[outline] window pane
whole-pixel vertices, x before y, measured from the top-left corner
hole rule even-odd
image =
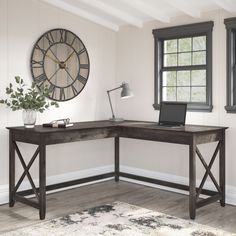
[[[153,34],[155,41],[155,77],[155,85],[154,108],[159,110],[159,104],[163,101],[182,101],[190,104],[189,109],[199,111],[212,111],[212,57],[211,53],[212,49],[212,36],[213,22],[209,21],[196,24],[179,26],[175,27],[156,29],[153,30]]]
[[[171,71],[169,72],[163,72],[163,86],[176,86],[176,71]]]
[[[190,87],[178,87],[177,90],[177,101],[186,101],[186,102],[190,101]]]
[[[177,51],[177,39],[173,39],[175,40],[165,40],[164,43],[164,53],[176,53]]]
[[[164,55],[164,66],[177,66],[177,54],[166,54],[168,55]]]
[[[193,102],[206,102],[206,87],[192,87],[191,100]]]
[[[190,86],[190,71],[178,71],[177,74],[177,86]]]
[[[176,87],[163,87],[163,93],[162,97],[163,96],[162,100],[165,101],[176,101]]]
[[[193,40],[193,51],[202,50],[206,50],[206,36],[202,36],[200,37],[194,37]]]
[[[204,52],[193,52],[193,65],[199,65],[206,64],[206,51],[202,51]]]
[[[181,53],[179,54],[178,55],[178,65],[181,66],[187,65],[191,65],[191,53]]]
[[[179,39],[178,43],[179,41],[179,44],[178,51],[181,52],[191,51],[191,40],[192,42],[191,38],[181,38],[183,39]]]
[[[206,86],[206,70],[193,70],[192,73],[192,79],[191,77],[192,86]]]

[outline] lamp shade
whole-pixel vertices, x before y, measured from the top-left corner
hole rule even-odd
[[[129,89],[129,84],[124,82],[123,82],[121,86],[122,88],[121,93],[121,97],[122,99],[132,97],[133,95],[133,94],[130,88]]]
[[[130,88],[129,87],[128,83],[124,82],[118,87],[116,87],[110,90],[107,90],[107,93],[109,101],[112,114],[112,118],[110,120],[113,122],[121,122],[125,120],[123,118],[119,118],[115,117],[114,113],[111,99],[110,94],[110,92],[120,89],[121,89],[121,96],[122,100],[124,98],[128,98],[133,96],[133,94]]]

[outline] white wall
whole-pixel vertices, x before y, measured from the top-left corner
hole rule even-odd
[[[116,48],[116,33],[103,27],[46,4],[38,0],[0,0],[0,97],[5,97],[5,88],[9,83],[14,81],[14,76],[19,75],[23,77],[26,83],[30,84],[32,80],[30,72],[30,57],[33,46],[37,39],[46,31],[58,27],[65,28],[72,31],[79,36],[84,43],[89,53],[91,66],[90,75],[85,89],[75,98],[70,101],[60,103],[60,109],[52,108],[44,113],[38,115],[38,124],[60,118],[70,117],[72,121],[77,121],[107,119],[110,115],[109,105],[107,99],[106,90],[115,86]],[[113,149],[112,140],[109,139],[105,140],[100,140],[66,144],[46,147],[48,151],[47,160],[47,170],[48,176],[111,164],[113,160]],[[12,112],[0,104],[0,184],[8,184],[8,133],[5,127],[22,125],[21,111],[17,112]],[[20,146],[28,160],[35,148],[35,147],[26,144]],[[32,168],[33,175],[37,178],[37,165]],[[20,164],[17,164],[17,171],[21,170]]]
[[[117,83],[121,83],[123,80],[129,82],[135,96],[124,103],[117,96],[117,113],[127,119],[131,119],[157,121],[159,112],[154,110],[152,106],[154,102],[154,41],[152,33],[153,29],[204,21],[214,20],[213,37],[213,110],[211,113],[193,112],[187,112],[187,123],[210,125],[217,125],[231,127],[227,130],[226,141],[226,159],[227,163],[226,168],[226,175],[227,185],[236,186],[236,157],[235,159],[236,147],[235,143],[236,137],[236,114],[227,114],[224,108],[226,101],[226,33],[223,19],[231,16],[222,11],[207,12],[199,19],[195,19],[188,17],[179,17],[172,20],[172,24],[161,24],[155,21],[145,24],[144,28],[140,29],[132,27],[123,27],[118,34],[117,59]],[[121,150],[122,164],[142,169],[167,173],[183,177],[188,177],[188,146],[180,145],[126,139],[121,142]],[[206,155],[208,162],[216,144],[211,145],[201,145],[200,149]],[[198,177],[202,177],[204,173],[203,167],[198,162]],[[217,175],[217,164],[214,169]]]

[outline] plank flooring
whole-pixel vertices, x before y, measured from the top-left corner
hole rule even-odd
[[[136,205],[168,214],[181,218],[189,220],[188,205],[188,196],[158,189],[127,182],[123,181],[116,183],[112,180],[109,181],[98,183],[77,188],[47,195],[47,209],[46,220],[51,219],[88,208],[116,201],[120,201]],[[227,205],[223,208],[219,203],[214,203],[197,210],[197,216],[195,222],[223,229],[230,232],[236,233],[236,206]],[[8,205],[4,205],[0,206],[0,233],[27,226],[34,224],[39,223],[38,212],[37,210],[20,203],[16,203],[15,207],[9,209]]]

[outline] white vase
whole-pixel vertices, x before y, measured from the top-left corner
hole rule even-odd
[[[23,114],[23,120],[25,128],[34,128],[36,122],[37,112],[35,110],[27,109],[28,110],[23,110],[22,116]]]

